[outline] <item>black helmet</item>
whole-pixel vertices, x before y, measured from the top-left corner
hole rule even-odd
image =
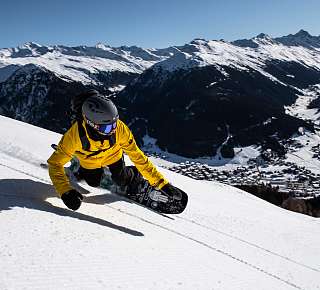
[[[84,102],[82,106],[82,113],[86,123],[98,131],[103,134],[108,134],[116,128],[117,121],[119,117],[117,108],[111,100],[105,96],[101,95],[97,93],[97,94],[91,96],[87,98]]]

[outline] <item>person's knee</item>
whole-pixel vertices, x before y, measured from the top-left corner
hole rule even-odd
[[[87,184],[92,187],[99,187],[101,180],[101,179],[97,180],[86,180]]]
[[[92,169],[87,169],[81,168],[80,174],[81,176],[86,182],[89,186],[94,187],[98,187],[100,184],[102,178],[103,170],[102,168]]]
[[[135,166],[127,166],[122,169],[122,170],[118,172],[114,172],[112,175],[112,180],[119,186],[126,186],[131,183],[135,181],[135,179],[139,179],[141,175]]]
[[[127,182],[127,181],[122,174],[112,174],[112,179],[114,183],[115,183],[119,186],[125,186]]]

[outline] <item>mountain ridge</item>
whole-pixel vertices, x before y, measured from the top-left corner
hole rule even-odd
[[[82,62],[80,57],[95,58],[101,61],[90,65],[86,62],[87,67],[92,73],[96,69],[102,69],[106,71],[119,70],[130,72],[139,73],[159,62],[183,53],[192,53],[196,52],[195,45],[205,50],[205,47],[209,48],[213,48],[217,45],[217,49],[224,44],[226,48],[231,46],[240,47],[257,48],[264,45],[273,44],[277,45],[281,44],[287,46],[301,46],[309,49],[314,50],[320,47],[320,36],[312,36],[306,31],[302,29],[295,34],[290,34],[285,36],[272,38],[266,34],[261,33],[250,39],[241,39],[233,41],[215,40],[208,40],[197,38],[182,46],[173,46],[159,49],[153,48],[143,48],[136,46],[126,46],[112,47],[102,43],[98,43],[94,46],[81,45],[77,46],[51,45],[47,46],[32,42],[28,42],[20,46],[13,48],[4,48],[0,49],[0,68],[9,64],[18,65],[23,65],[31,62],[35,63],[37,59],[43,58],[42,64],[53,71],[55,71],[54,67],[49,66],[50,61],[60,61],[64,58],[70,58],[68,62],[61,65],[77,67],[76,63]],[[77,81],[77,77],[70,75]],[[23,62],[20,58],[26,58]],[[85,81],[85,79],[80,79],[80,81]],[[94,63],[94,59],[90,60]],[[68,75],[67,71],[64,75]]]
[[[33,109],[41,114],[50,111],[53,116],[57,107],[68,109],[71,95],[77,89],[82,91],[88,88],[93,88],[113,97],[126,121],[134,126],[138,137],[138,142],[142,145],[142,138],[146,133],[155,138],[164,151],[169,148],[174,153],[183,153],[195,157],[214,154],[225,141],[228,135],[239,136],[235,141],[229,138],[230,146],[248,145],[250,140],[256,145],[260,145],[279,131],[282,138],[298,130],[298,126],[304,126],[312,131],[312,126],[294,116],[287,116],[284,107],[292,105],[298,97],[309,87],[320,83],[320,51],[317,45],[318,38],[301,29],[298,33],[280,38],[274,38],[262,33],[250,39],[233,42],[197,38],[184,45],[160,49],[145,49],[134,46],[123,46],[116,48],[100,43],[95,46],[44,46],[30,42],[20,48],[0,49],[0,104],[6,104],[2,111],[5,115],[19,119],[22,113],[17,114],[16,105],[27,108],[29,103],[39,104],[36,93],[38,86],[45,87],[50,106],[43,104],[41,108]],[[194,131],[192,142],[188,143],[188,132],[183,136],[180,147],[175,141],[163,124],[159,123],[165,115],[170,116],[173,131],[182,132],[175,124],[185,125],[189,121],[190,130]],[[30,114],[22,120],[60,132],[68,126],[68,119],[66,115],[60,115],[54,124],[48,124],[43,117]],[[23,77],[22,89],[18,86],[19,80],[17,73],[24,75],[22,67],[32,65],[44,68],[41,78]],[[200,124],[195,129],[196,120],[201,121],[212,129],[211,137],[200,130]],[[213,106],[230,113],[226,115],[209,108]],[[259,128],[260,133],[254,136],[254,130],[249,128]],[[319,104],[316,97],[313,101],[313,107]],[[270,127],[269,119],[277,121]],[[283,121],[289,122],[286,129]],[[50,82],[53,77],[57,82]],[[175,105],[169,106],[168,101]],[[246,135],[248,129],[251,133]],[[242,108],[240,112],[236,108]]]

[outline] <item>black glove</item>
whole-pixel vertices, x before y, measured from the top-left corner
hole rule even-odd
[[[79,208],[80,206],[83,199],[83,198],[82,194],[77,191],[73,189],[63,194],[62,194],[61,198],[66,206],[71,209],[74,210],[80,209]]]
[[[166,195],[176,200],[181,200],[182,198],[182,192],[180,190],[169,183],[165,185],[160,189],[166,194]]]

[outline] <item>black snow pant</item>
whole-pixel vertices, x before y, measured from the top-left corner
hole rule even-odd
[[[135,166],[125,166],[125,163],[123,157],[120,160],[108,166],[109,170],[110,170],[112,179],[117,185],[122,186],[126,186],[137,181],[143,177],[141,175]],[[84,179],[89,186],[96,187],[100,185],[101,180],[103,176],[103,168],[91,169],[86,169],[80,166],[77,176],[78,174],[79,179]]]

